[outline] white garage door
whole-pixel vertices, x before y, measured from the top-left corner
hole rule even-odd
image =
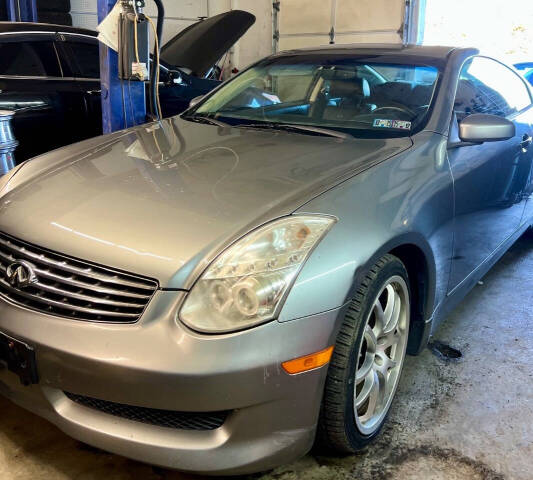
[[[280,0],[279,25],[279,50],[328,44],[332,41],[337,44],[346,43],[401,43],[402,39],[406,4],[405,0]]]

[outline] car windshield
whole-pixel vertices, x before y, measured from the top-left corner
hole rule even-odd
[[[228,124],[234,126],[254,128],[288,129],[310,134],[326,134],[330,132],[341,132],[358,137],[375,138],[407,136],[422,128],[426,122],[438,80],[438,69],[433,66],[393,63],[375,63],[352,59],[343,59],[336,62],[296,61],[289,56],[268,59],[253,66],[219,89],[187,114],[184,118],[193,120]]]

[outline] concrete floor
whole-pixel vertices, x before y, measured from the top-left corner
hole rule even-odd
[[[256,480],[419,479],[490,479],[532,480],[533,474],[533,235],[520,240],[493,269],[456,310],[438,332],[436,338],[457,348],[464,354],[461,360],[445,362],[426,349],[420,357],[408,357],[401,385],[387,425],[378,441],[359,455],[341,458],[308,455],[301,460],[268,473],[251,477]],[[28,413],[0,397],[0,478],[5,480],[18,479],[138,479],[201,480],[197,477],[158,469],[93,449],[71,439],[45,421]]]

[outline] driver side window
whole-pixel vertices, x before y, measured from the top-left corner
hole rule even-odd
[[[476,113],[490,114],[505,117],[512,115],[531,105],[531,99],[527,88],[521,78],[504,65],[494,60],[484,57],[474,57],[463,66],[458,83],[454,109],[456,115],[459,122],[468,115]]]

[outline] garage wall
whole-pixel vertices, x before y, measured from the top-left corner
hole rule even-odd
[[[233,9],[243,10],[252,13],[256,18],[256,22],[231,51],[228,60],[228,67],[242,69],[254,62],[272,53],[272,2],[269,0],[208,0],[208,5],[209,15],[212,16]]]
[[[208,0],[168,0],[164,1],[165,11],[165,23],[163,37],[163,45],[177,33],[193,23],[197,22],[199,17],[208,17]],[[157,16],[157,9],[152,1],[148,0],[146,3],[146,14],[155,19]]]
[[[401,34],[403,27],[406,4],[405,0],[280,0],[279,27],[280,36],[279,45],[280,50],[310,46],[330,44],[330,33],[334,33],[334,40],[336,44],[347,43],[400,43],[402,39]]]

